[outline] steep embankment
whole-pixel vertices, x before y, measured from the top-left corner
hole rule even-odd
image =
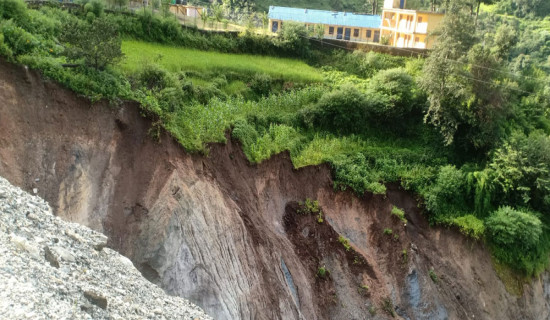
[[[412,319],[520,319],[541,319],[550,316],[550,284],[546,275],[526,288],[522,298],[509,295],[493,270],[488,250],[450,230],[429,228],[410,195],[391,185],[387,197],[369,196],[359,199],[349,192],[333,192],[329,167],[323,166],[294,170],[287,154],[283,153],[257,166],[249,164],[237,144],[213,145],[207,157],[186,154],[171,138],[163,134],[159,143],[147,135],[152,123],[140,116],[137,105],[128,102],[117,108],[102,104],[94,105],[22,68],[0,62],[0,175],[29,191],[34,189],[54,206],[54,211],[65,219],[81,223],[109,235],[111,247],[128,256],[149,279],[161,285],[167,292],[188,298],[217,319],[297,319],[361,319],[370,317],[375,306],[377,318],[389,317],[382,307],[392,301],[398,315]],[[292,203],[308,198],[318,199],[324,213],[324,222],[320,224],[296,214]],[[406,226],[390,214],[392,205],[404,208],[410,221]],[[340,246],[336,235],[348,238],[360,263]],[[331,271],[326,280],[315,276],[322,265]],[[430,279],[429,272],[432,267],[440,280],[436,283]],[[392,228],[392,235],[384,234],[384,228]],[[369,285],[368,293],[360,286]]]
[[[9,184],[4,178],[0,177],[0,318],[7,319],[183,319],[191,320],[210,319],[204,312],[184,299],[167,295],[161,289],[147,281],[128,259],[107,247],[107,237],[79,224],[67,222],[60,218],[52,215],[51,209],[45,201]]]

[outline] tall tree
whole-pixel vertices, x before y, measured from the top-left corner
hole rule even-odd
[[[433,124],[441,133],[446,143],[450,144],[459,139],[466,144],[477,149],[487,147],[494,142],[499,119],[504,112],[504,100],[502,96],[501,88],[495,80],[503,74],[496,71],[500,67],[496,57],[486,48],[476,43],[477,39],[473,33],[474,27],[474,19],[460,3],[454,1],[449,4],[449,9],[440,29],[437,43],[427,59],[424,67],[420,85],[428,94],[429,105],[425,115],[425,121]]]
[[[87,66],[100,70],[104,69],[108,65],[114,63],[121,59],[123,56],[121,49],[121,38],[118,31],[118,26],[109,19],[103,18],[96,18],[90,23],[74,20],[68,23],[65,27],[62,35],[61,40],[66,43],[66,54],[69,59],[78,62],[82,61]]]

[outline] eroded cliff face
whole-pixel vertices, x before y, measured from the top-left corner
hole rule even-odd
[[[23,68],[0,62],[0,176],[48,200],[57,214],[67,220],[83,224],[109,235],[110,246],[130,258],[146,277],[172,294],[188,298],[217,319],[358,319],[391,317],[381,307],[391,301],[398,316],[407,319],[545,319],[550,317],[550,283],[547,274],[525,287],[523,297],[508,294],[494,271],[489,254],[482,244],[466,239],[453,230],[429,228],[413,197],[395,186],[389,186],[387,197],[367,195],[361,199],[349,192],[335,192],[332,187],[330,171],[325,165],[294,170],[287,154],[283,153],[259,165],[249,165],[238,144],[230,140],[224,145],[212,145],[208,156],[186,154],[178,144],[164,133],[158,142],[149,137],[150,121],[140,116],[138,106],[130,102],[114,108],[103,102],[95,105]],[[324,214],[324,223],[318,223],[315,216],[303,216],[296,212],[295,203],[307,199],[318,199]],[[404,208],[409,221],[407,226],[389,214],[393,205]],[[337,240],[340,235],[350,240],[352,251],[346,251]],[[322,278],[316,275],[321,265],[330,271],[330,277]],[[428,276],[431,267],[440,279],[437,284]],[[384,234],[384,228],[392,228],[393,235]]]

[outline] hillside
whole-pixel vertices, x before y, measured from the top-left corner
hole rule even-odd
[[[390,309],[403,318],[428,319],[447,317],[451,320],[473,316],[477,319],[536,319],[549,314],[547,275],[529,285],[519,284],[523,293],[520,297],[509,293],[491,266],[491,255],[483,243],[471,241],[456,230],[429,226],[414,197],[396,185],[388,185],[387,195],[358,197],[351,192],[334,192],[330,168],[325,165],[294,169],[287,153],[279,154],[258,165],[250,165],[237,141],[211,145],[208,157],[185,153],[178,143],[163,133],[159,141],[150,139],[151,121],[143,118],[136,104],[126,103],[114,109],[104,102],[95,105],[23,68],[1,62],[0,67],[0,101],[10,101],[1,105],[0,135],[0,174],[12,182],[47,199],[59,217],[88,226],[109,236],[108,246],[127,256],[146,277],[170,294],[185,297],[216,319],[256,318],[265,319],[335,319],[368,317],[391,320]],[[318,213],[298,214],[296,204],[310,198],[318,201],[324,222],[318,223]],[[394,205],[404,210],[407,224],[390,213]],[[329,270],[330,276],[322,279],[317,275],[321,266]],[[350,252],[339,240],[340,235],[349,240]]]
[[[474,6],[457,0],[444,2],[446,13],[435,45],[426,56],[415,58],[339,49],[311,39],[305,26],[286,22],[277,37],[254,32],[253,22],[241,34],[202,31],[181,26],[167,10],[128,12],[101,0],[65,8],[50,2],[31,9],[19,0],[0,0],[0,109],[0,174],[15,184],[37,192],[52,204],[59,215],[108,234],[111,247],[128,256],[146,277],[170,293],[190,299],[216,318],[358,318],[367,313],[374,317],[435,318],[532,318],[548,313],[545,281],[550,261],[550,37],[547,20],[525,5],[507,16],[501,2],[477,15]]]

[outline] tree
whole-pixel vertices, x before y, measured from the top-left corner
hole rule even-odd
[[[476,0],[477,4],[476,5],[476,13],[475,24],[477,27],[477,22],[479,14],[481,3],[486,4],[484,5],[489,5],[493,4],[499,0]]]
[[[494,39],[494,44],[491,50],[501,59],[508,61],[509,54],[513,46],[517,43],[518,39],[517,35],[518,31],[511,26],[507,24],[502,24],[497,28],[496,33]]]
[[[502,120],[509,111],[506,96],[507,92],[502,90],[502,85],[504,73],[498,71],[501,67],[499,60],[488,48],[476,43],[477,39],[471,32],[474,28],[473,16],[469,15],[462,6],[454,1],[449,6],[450,10],[444,19],[437,42],[425,63],[419,85],[428,93],[429,106],[425,115],[425,121],[433,124],[441,133],[446,144],[450,145],[459,138],[462,149],[468,149],[472,147],[478,150],[487,149],[498,140],[498,130]]]
[[[316,24],[314,27],[313,33],[313,37],[314,37],[322,41],[323,37],[324,39],[325,30],[325,26],[321,24]]]
[[[286,20],[277,38],[277,45],[284,50],[289,54],[298,55],[304,57],[308,56],[310,52],[309,32],[308,31],[304,24],[290,21],[286,22]]]
[[[495,151],[489,166],[493,172],[493,183],[497,186],[501,193],[501,202],[524,206],[528,205],[539,211],[550,214],[550,137],[541,131],[535,131],[526,136],[522,133],[515,133],[505,142],[503,146]]]
[[[122,11],[123,8],[126,8],[129,2],[129,0],[113,0],[115,6],[118,6],[119,11]]]
[[[377,0],[367,0],[365,4],[365,6],[367,13],[371,14],[376,15],[379,9],[379,1]]]
[[[222,6],[218,4],[214,4],[212,7],[212,11],[214,20],[218,23],[217,24],[216,28],[223,19],[223,8]]]
[[[203,26],[204,29],[205,27],[205,25],[208,19],[208,13],[207,11],[203,9],[204,10],[199,11],[199,15],[201,19]]]
[[[268,15],[265,11],[260,14],[260,18],[262,23],[262,26],[264,31],[266,30],[269,23],[269,19]]]
[[[90,23],[82,22],[77,20],[70,22],[64,27],[64,31],[61,37],[62,41],[67,44],[65,49],[67,57],[73,61],[82,61],[85,65],[93,68],[97,70],[102,70],[108,65],[114,63],[123,57],[121,49],[121,39],[119,34],[117,25],[109,19],[105,18],[97,18]]]
[[[423,75],[420,81],[420,85],[428,94],[429,106],[425,116],[425,121],[433,124],[441,133],[447,145],[454,141],[455,134],[461,121],[459,111],[456,107],[464,98],[462,94],[464,90],[462,81],[464,57],[476,41],[471,32],[473,28],[473,22],[470,16],[464,14],[463,10],[456,9],[447,13],[437,33],[439,37],[423,68]]]

